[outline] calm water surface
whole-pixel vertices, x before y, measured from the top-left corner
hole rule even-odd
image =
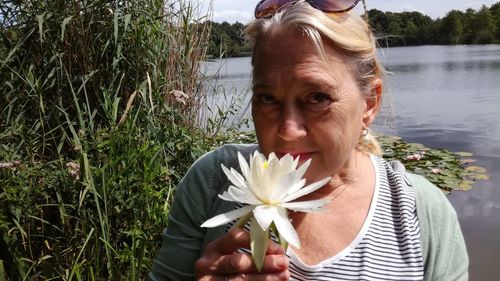
[[[385,99],[385,111],[379,119],[377,128],[386,133],[398,135],[411,142],[418,142],[434,148],[446,148],[453,151],[467,151],[475,153],[476,164],[488,169],[491,180],[478,182],[470,192],[454,192],[448,197],[457,211],[465,237],[470,258],[470,281],[500,281],[500,45],[487,45],[485,46],[431,46],[396,48],[385,49],[379,52],[379,56],[389,73],[386,79],[386,92],[390,98]],[[246,96],[250,79],[250,58],[238,58],[225,61],[218,61],[206,64],[208,76],[213,77],[218,71],[220,82],[233,95]],[[227,101],[227,92],[225,98],[220,94],[213,97],[222,107]]]

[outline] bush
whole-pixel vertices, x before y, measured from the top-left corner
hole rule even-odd
[[[4,1],[1,5],[2,36],[0,74],[0,262],[0,280],[94,279],[101,280],[144,279],[161,242],[161,232],[168,222],[167,214],[175,186],[192,162],[221,139],[203,129],[199,112],[205,100],[204,90],[199,75],[199,62],[204,58],[210,26],[197,12],[197,4],[187,1],[136,0],[132,1],[70,0],[34,1]],[[210,124],[223,124],[218,121],[210,120]]]

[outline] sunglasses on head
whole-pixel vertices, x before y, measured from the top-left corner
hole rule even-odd
[[[306,0],[311,6],[326,13],[334,13],[345,12],[350,10],[355,7],[360,0]],[[257,5],[255,9],[255,15],[256,19],[271,17],[283,6],[298,1],[296,0],[261,0]]]

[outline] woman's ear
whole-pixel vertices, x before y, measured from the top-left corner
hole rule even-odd
[[[382,95],[383,89],[382,80],[378,78],[369,83],[371,88],[369,97],[365,99],[366,105],[365,110],[363,116],[363,124],[367,129],[374,120],[379,111],[382,99]]]

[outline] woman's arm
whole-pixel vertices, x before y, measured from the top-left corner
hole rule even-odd
[[[224,226],[211,229],[201,228],[200,225],[206,220],[217,214],[226,212],[234,208],[234,203],[221,200],[216,196],[220,191],[227,187],[228,181],[221,171],[220,165],[223,164],[229,167],[237,167],[237,152],[239,151],[246,156],[257,149],[257,145],[227,145],[206,154],[196,161],[179,184],[175,193],[175,198],[169,213],[168,227],[163,232],[163,243],[157,256],[153,262],[152,270],[149,275],[149,280],[191,280],[195,279],[194,266],[206,245],[222,236],[224,232]]]
[[[424,263],[425,280],[462,281],[468,280],[468,257],[465,242],[463,237],[455,210],[442,192],[435,186],[424,178],[413,174],[408,175],[417,193],[417,212],[420,226],[422,247]]]

